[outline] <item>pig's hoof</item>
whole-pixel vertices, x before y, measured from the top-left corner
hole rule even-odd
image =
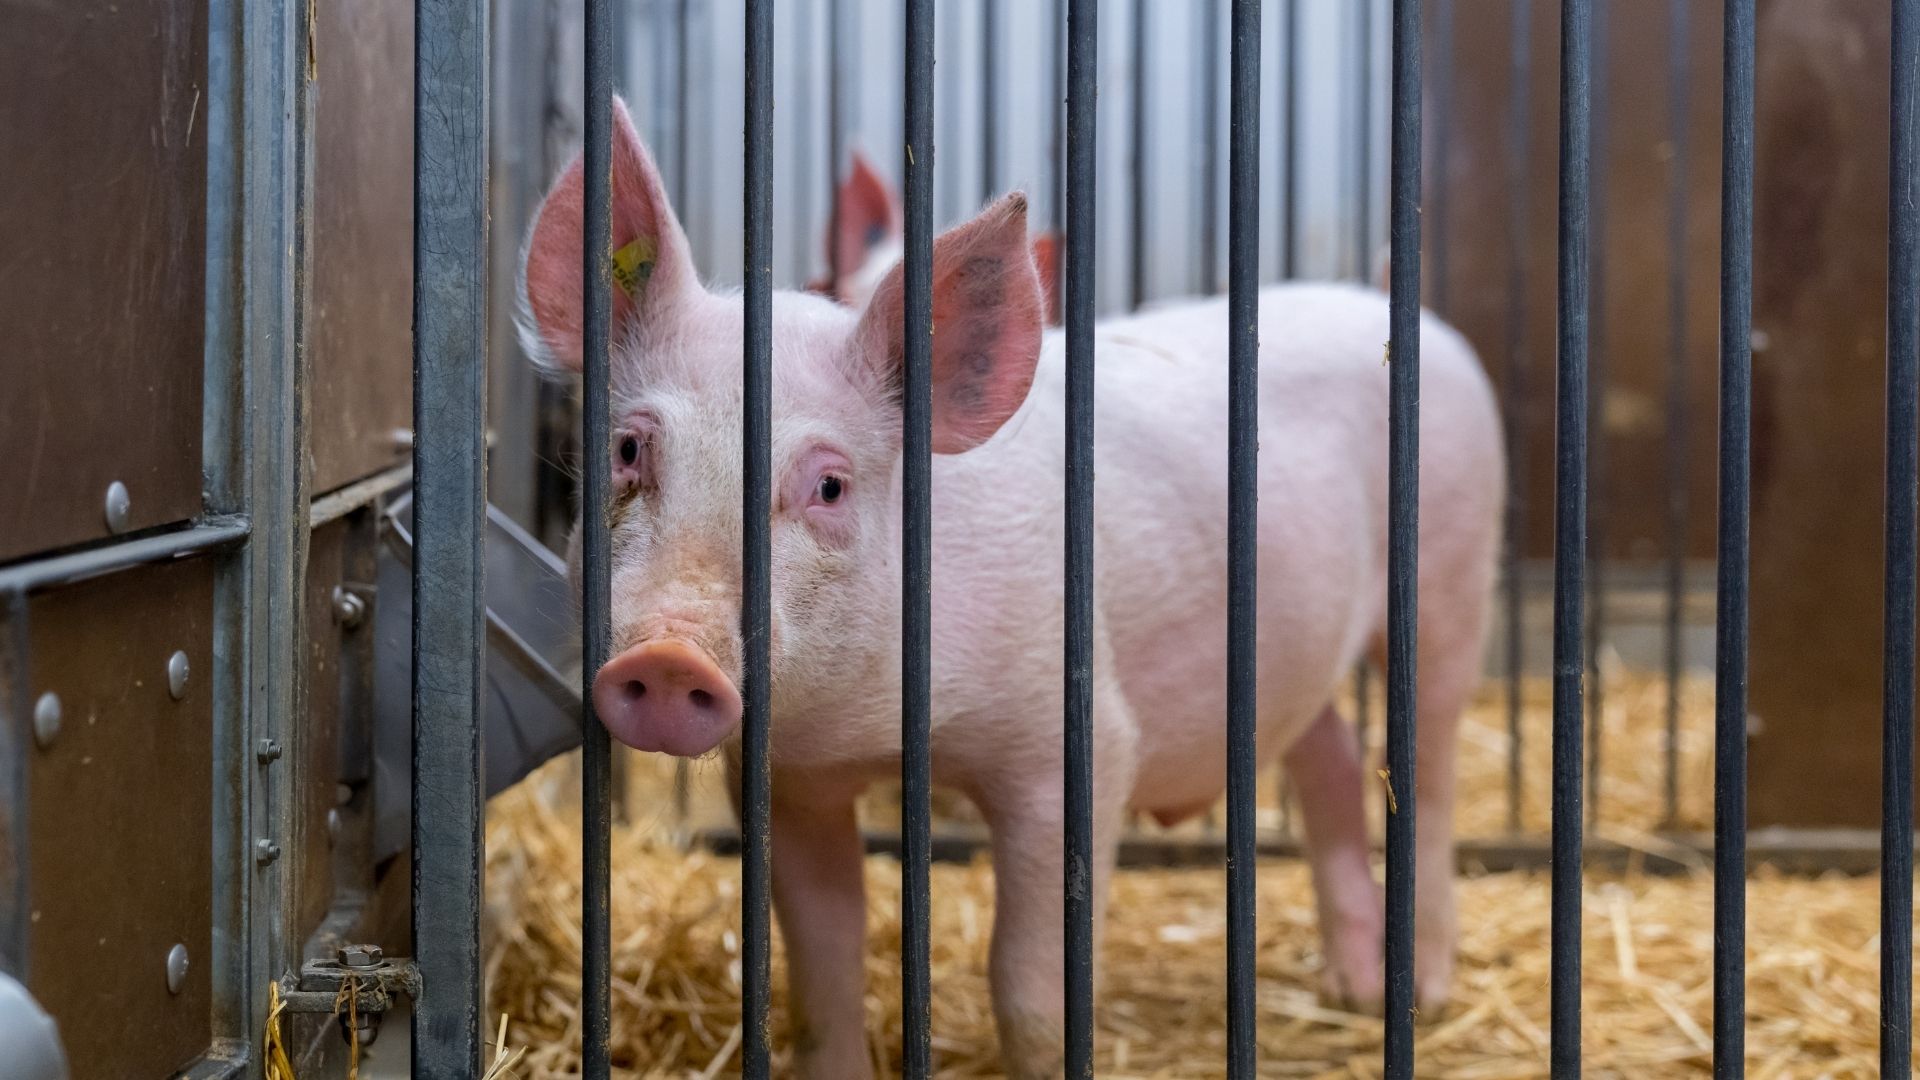
[[[999,1026],[1002,1048],[1002,1063],[1009,1080],[1054,1080],[1065,1075],[1063,1025],[1059,1018],[1031,1013],[1013,1013],[1000,1016]]]
[[[1378,1017],[1382,1015],[1384,991],[1380,975],[1376,972],[1370,979],[1359,973],[1344,975],[1329,969],[1322,972],[1318,996],[1321,1006],[1359,1015]]]

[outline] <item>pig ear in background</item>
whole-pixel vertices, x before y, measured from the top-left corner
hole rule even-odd
[[[637,135],[624,101],[614,98],[611,167],[611,210],[612,338],[616,341],[639,320],[653,317],[699,286],[684,234],[668,202],[658,170]],[[521,271],[522,338],[530,354],[541,364],[577,372],[582,365],[584,186],[583,158],[577,154],[543,201],[530,236]]]
[[[1023,403],[1031,384],[1041,342],[1042,296],[1026,234],[1026,198],[1017,192],[999,200],[975,218],[937,237],[932,250],[932,449],[937,453],[961,453],[989,439]],[[904,268],[897,265],[884,279],[862,317],[857,344],[867,362],[897,396],[904,368]]]
[[[859,270],[872,249],[898,236],[902,226],[902,209],[891,188],[860,151],[852,152],[852,171],[836,192],[836,226],[829,234],[827,252],[829,271],[836,265],[843,279]]]
[[[1061,234],[1056,230],[1048,230],[1033,240],[1034,260],[1044,298],[1047,325],[1059,325],[1062,320],[1061,299],[1055,287],[1060,284],[1059,269],[1063,254]]]

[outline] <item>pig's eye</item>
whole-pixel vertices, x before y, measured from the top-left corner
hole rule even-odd
[[[816,495],[820,502],[826,505],[834,505],[844,496],[845,484],[841,478],[831,475],[821,477],[816,490]]]
[[[640,452],[640,445],[638,440],[635,436],[629,435],[621,440],[618,449],[619,458],[622,464],[631,467],[637,463]]]

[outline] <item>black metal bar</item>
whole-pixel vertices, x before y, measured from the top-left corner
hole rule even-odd
[[[1505,646],[1508,744],[1507,751],[1508,830],[1520,831],[1524,806],[1523,675],[1525,660],[1524,609],[1526,592],[1521,573],[1526,530],[1526,434],[1527,426],[1526,298],[1529,281],[1531,117],[1532,53],[1532,0],[1512,0],[1510,28],[1508,147],[1506,189],[1509,269],[1505,334],[1507,356],[1503,391],[1508,471],[1505,531]]]
[[[837,295],[842,276],[847,268],[840,265],[840,201],[838,195],[840,171],[844,166],[845,152],[842,79],[842,0],[827,0],[827,60],[828,76],[827,107],[827,195],[828,211],[827,250],[829,291]]]
[[[1589,325],[1587,373],[1588,405],[1586,570],[1587,626],[1584,642],[1587,672],[1586,705],[1586,821],[1591,825],[1598,823],[1602,802],[1606,683],[1601,666],[1607,623],[1606,531],[1609,507],[1606,462],[1607,438],[1601,415],[1607,382],[1606,255],[1607,165],[1609,154],[1609,96],[1604,89],[1608,71],[1610,6],[1601,2],[1593,8],[1591,36],[1591,65],[1602,81],[1602,91],[1591,99],[1589,161],[1599,163],[1599,195],[1589,203]]]
[[[930,886],[931,838],[930,720],[932,336],[922,331],[905,333],[905,396],[903,457],[902,642],[902,823],[905,854],[902,869],[903,1074],[910,1080],[931,1076]],[[903,166],[905,202],[905,327],[932,326],[935,19],[934,0],[909,0],[906,9],[905,151]]]
[[[1374,75],[1372,65],[1374,53],[1373,0],[1358,0],[1354,3],[1356,48],[1355,52],[1356,82],[1354,86],[1355,116],[1355,154],[1352,190],[1354,199],[1353,274],[1364,285],[1373,285],[1372,218],[1373,125]]]
[[[1260,67],[1260,0],[1235,0],[1231,18],[1229,187],[1229,430],[1227,799],[1228,863],[1228,1067],[1233,1080],[1252,1080],[1257,1071],[1257,723],[1258,402]]]
[[[1067,221],[1066,191],[1067,177],[1067,103],[1066,48],[1068,24],[1068,3],[1062,0],[1055,4],[1052,79],[1052,117],[1053,125],[1050,160],[1052,168],[1053,200],[1051,210],[1054,227],[1060,233],[1058,257],[1054,261],[1053,280],[1050,284],[1054,296],[1063,300],[1065,287],[1064,254],[1068,246],[1064,235]]]
[[[1388,786],[1394,797],[1387,815],[1384,1076],[1390,1080],[1412,1080],[1414,1041],[1415,749],[1417,689],[1418,411],[1420,346],[1422,73],[1420,0],[1395,0],[1393,20],[1392,120],[1390,214],[1390,369],[1388,517],[1388,616],[1385,731]]]
[[[1890,157],[1890,203],[1887,368],[1888,419],[1886,517],[1886,560],[1881,869],[1881,1077],[1902,1079],[1911,1075],[1913,810],[1913,737],[1915,686],[1916,485],[1920,482],[1916,401],[1920,387],[1920,190],[1920,10],[1920,0],[1898,0],[1893,4]]]
[[[487,288],[488,8],[482,0],[419,0],[416,10],[414,245],[414,461],[417,550],[413,580],[413,786],[415,806],[433,810],[413,817],[413,914],[420,971],[430,982],[415,1003],[411,1057],[417,1075],[435,1079],[477,1076],[483,1048],[480,930],[483,851],[482,726],[479,721],[484,681],[484,556]]]
[[[1067,347],[1065,674],[1065,909],[1066,1015],[1065,1054],[1070,1078],[1093,1075],[1093,940],[1092,717],[1094,422],[1094,325],[1098,0],[1068,0],[1067,69],[1067,216],[1064,308]]]
[[[1132,0],[1130,33],[1131,71],[1129,157],[1129,295],[1131,307],[1137,309],[1146,301],[1147,239],[1147,173],[1148,169],[1147,124],[1148,0]]]
[[[1688,400],[1687,299],[1688,170],[1690,150],[1690,4],[1685,0],[1669,0],[1669,140],[1671,147],[1668,232],[1669,379],[1667,413],[1668,516],[1665,647],[1666,711],[1664,822],[1669,829],[1677,823],[1679,802],[1678,751],[1683,648],[1683,616],[1689,504],[1688,479]]]
[[[1718,578],[1716,649],[1715,799],[1714,1070],[1716,1080],[1733,1080],[1744,1075],[1748,617],[1751,358],[1752,240],[1754,157],[1754,68],[1755,28],[1753,0],[1728,0],[1725,10],[1723,133]],[[1911,953],[1903,948],[1899,960],[1904,971],[1911,962]],[[1902,660],[1910,673],[1913,655],[1910,647]]]
[[[1297,221],[1299,97],[1301,85],[1299,74],[1300,52],[1298,45],[1300,21],[1300,0],[1283,0],[1284,35],[1282,80],[1284,128],[1281,138],[1281,185],[1278,235],[1280,248],[1278,264],[1282,280],[1292,280],[1297,274],[1298,247],[1295,234]]]
[[[609,735],[595,714],[591,684],[610,654],[611,546],[607,523],[611,477],[605,468],[583,469],[581,518],[583,639],[582,854],[582,1074],[590,1080],[604,1080],[610,1074],[610,868],[612,747]],[[609,363],[610,336],[612,84],[612,21],[610,0],[588,0],[585,10],[585,44],[583,280],[584,285],[582,447],[589,460],[598,462],[610,440]]]
[[[998,53],[1000,8],[999,0],[981,0],[982,10],[981,36],[982,48],[980,196],[983,203],[994,198],[999,183],[998,136],[1001,84]]]
[[[1562,0],[1558,252],[1556,487],[1553,680],[1550,1070],[1557,1080],[1574,1080],[1580,1075],[1581,889],[1584,654],[1582,648],[1587,500],[1587,411],[1589,167],[1591,53],[1591,0]]]
[[[1454,63],[1454,0],[1435,0],[1433,27],[1433,46],[1437,61],[1434,67],[1433,137],[1435,170],[1432,178],[1431,241],[1433,271],[1428,289],[1433,309],[1443,314],[1449,313],[1450,260],[1449,255],[1449,221],[1452,205],[1449,160],[1451,154],[1455,82]]]
[[[1215,295],[1220,289],[1219,244],[1220,170],[1218,149],[1220,141],[1220,81],[1211,63],[1200,65],[1205,84],[1201,97],[1205,111],[1202,126],[1205,151],[1202,155],[1203,180],[1201,226],[1198,237],[1201,254],[1201,290],[1204,295]],[[1200,22],[1199,33],[1204,56],[1217,58],[1229,47],[1222,34],[1221,6],[1219,0],[1204,0],[1196,8]]]

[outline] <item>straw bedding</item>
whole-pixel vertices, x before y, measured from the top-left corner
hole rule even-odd
[[[657,761],[633,761],[637,823],[615,830],[613,867],[613,1042],[617,1076],[735,1076],[739,1038],[738,861],[680,849],[665,811],[668,774]],[[1750,1077],[1866,1077],[1877,1073],[1877,881],[1871,878],[1794,879],[1763,872],[1749,882],[1748,1060]],[[1711,875],[1703,870],[1691,876],[1587,875],[1584,967],[1585,1075],[1598,1077],[1706,1076],[1711,1051]],[[488,829],[488,971],[493,1012],[511,1017],[511,1044],[526,1051],[514,1074],[531,1079],[575,1075],[578,1060],[579,834],[571,762],[561,761],[494,802]],[[1224,1077],[1224,883],[1219,869],[1131,870],[1116,875],[1097,1033],[1100,1075],[1117,1077]],[[1510,873],[1464,878],[1460,892],[1462,941],[1454,1004],[1443,1017],[1424,1018],[1418,1041],[1419,1075],[1480,1080],[1547,1075],[1548,883],[1543,873]],[[1315,1000],[1318,943],[1310,881],[1303,863],[1277,859],[1260,868],[1259,980],[1261,1076],[1366,1077],[1379,1074],[1380,1022],[1323,1008]],[[985,863],[933,868],[933,1033],[940,1077],[994,1076],[996,1050],[985,971],[991,919],[991,874]],[[1664,688],[1656,681],[1623,676],[1610,679],[1600,834],[1630,841],[1664,817]],[[1461,742],[1461,834],[1493,836],[1506,832],[1506,707],[1495,685],[1468,714]],[[898,865],[871,859],[868,1029],[879,1075],[898,1075]],[[1711,686],[1687,685],[1679,750],[1682,828],[1709,824]],[[1545,827],[1548,725],[1544,684],[1529,684],[1523,730],[1527,785],[1522,824],[1531,831]],[[776,934],[773,1022],[777,1073],[784,1064],[784,979]],[[717,777],[698,776],[702,815],[715,812]],[[884,793],[869,810],[884,818]]]

